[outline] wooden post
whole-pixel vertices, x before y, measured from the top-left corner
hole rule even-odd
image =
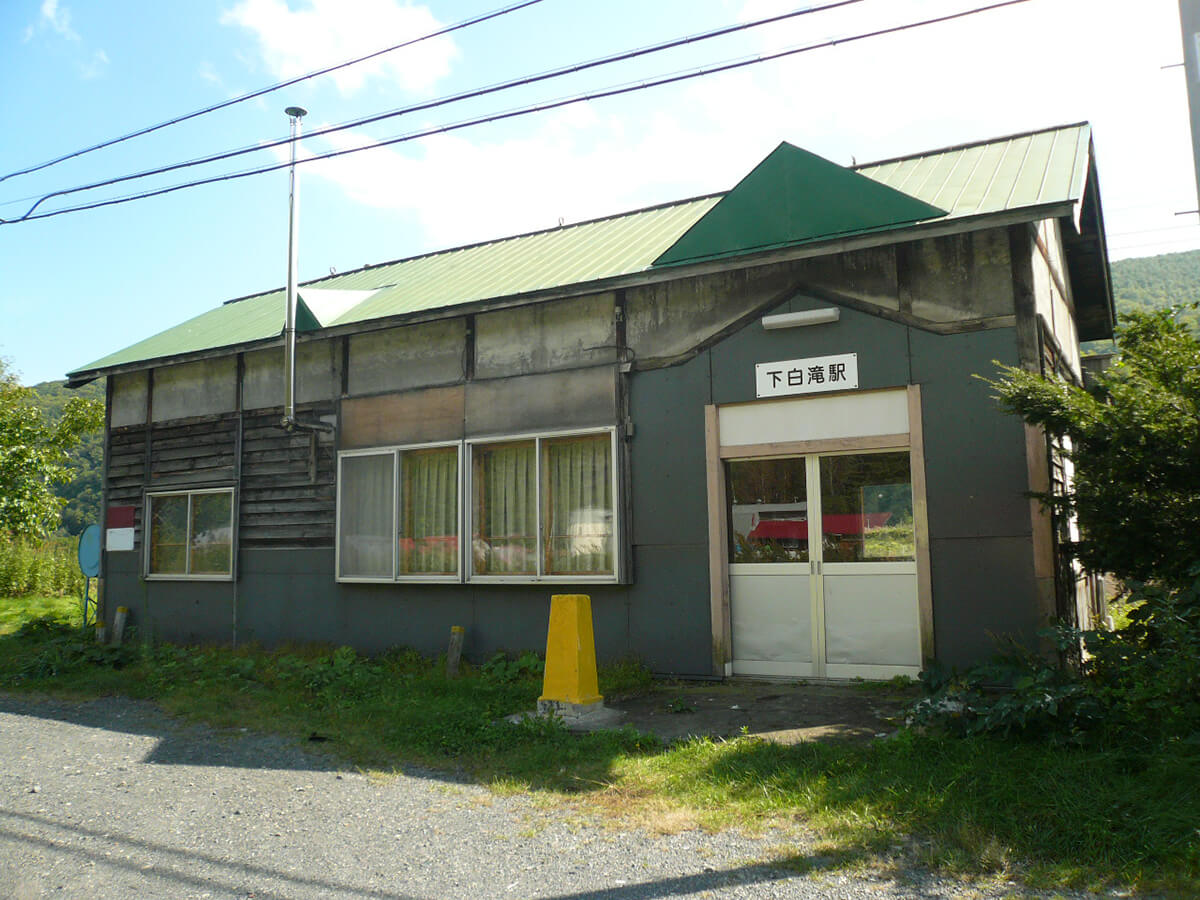
[[[124,606],[119,606],[116,611],[114,622],[113,635],[113,642],[114,646],[120,646],[123,640],[123,636],[128,614],[128,608]]]
[[[458,677],[462,650],[465,634],[465,630],[463,626],[454,625],[451,629],[450,639],[447,654],[446,670],[447,676],[453,678]]]

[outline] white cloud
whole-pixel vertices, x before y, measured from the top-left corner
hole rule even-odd
[[[285,0],[242,0],[222,15],[221,22],[246,28],[255,34],[265,66],[279,79],[286,80],[325,66],[343,62],[443,28],[427,7],[401,4],[398,0],[310,0],[306,6],[292,11]],[[342,95],[354,94],[372,79],[386,80],[412,92],[426,93],[448,72],[459,51],[450,37],[439,37],[398,50],[330,74]]]
[[[103,49],[97,49],[89,60],[79,64],[80,72],[84,79],[91,79],[96,78],[103,74],[109,64],[109,58]]]
[[[1084,119],[1093,122],[1112,251],[1145,253],[1161,227],[1178,241],[1190,236],[1173,212],[1196,207],[1182,70],[1160,68],[1179,59],[1179,26],[1173,0],[1151,0],[1142,6],[1106,5],[1104,15],[1080,17],[1076,3],[1046,0],[952,22],[817,51],[632,97],[584,104],[513,121],[503,127],[472,129],[305,166],[302,171],[341,188],[349,202],[414,217],[424,233],[424,244],[411,252],[484,240],[645,206],[731,187],[783,139],[844,165],[908,153]],[[876,16],[820,22],[801,16],[789,34],[753,32],[758,53],[882,26],[878,3],[869,5]],[[933,16],[950,8],[940,0],[889,0],[892,21]],[[743,12],[748,19],[791,6],[793,0],[757,0]],[[328,149],[371,145],[370,136],[345,133],[327,140]]]
[[[40,8],[41,22],[62,36],[70,40],[76,41],[80,39],[78,34],[74,31],[71,25],[71,15],[68,9],[59,6],[58,0],[43,0]]]

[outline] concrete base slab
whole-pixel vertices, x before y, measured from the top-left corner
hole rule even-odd
[[[625,711],[606,707],[602,702],[590,704],[575,704],[557,701],[547,701],[539,700],[537,710],[507,716],[506,721],[516,724],[534,717],[560,719],[570,732],[590,732],[620,727],[626,715]]]

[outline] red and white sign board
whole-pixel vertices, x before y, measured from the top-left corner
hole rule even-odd
[[[107,508],[106,519],[105,548],[109,552],[118,551],[132,551],[134,547],[135,506],[111,506]]]

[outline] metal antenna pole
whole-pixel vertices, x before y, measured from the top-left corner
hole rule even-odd
[[[291,160],[290,171],[288,261],[288,271],[286,295],[285,335],[285,365],[284,380],[285,384],[284,415],[281,423],[284,428],[290,430],[295,424],[295,403],[296,369],[295,353],[296,341],[295,324],[297,305],[297,215],[298,195],[295,170],[296,148],[301,130],[300,120],[308,113],[303,107],[291,106],[284,111],[290,117],[291,129]]]

